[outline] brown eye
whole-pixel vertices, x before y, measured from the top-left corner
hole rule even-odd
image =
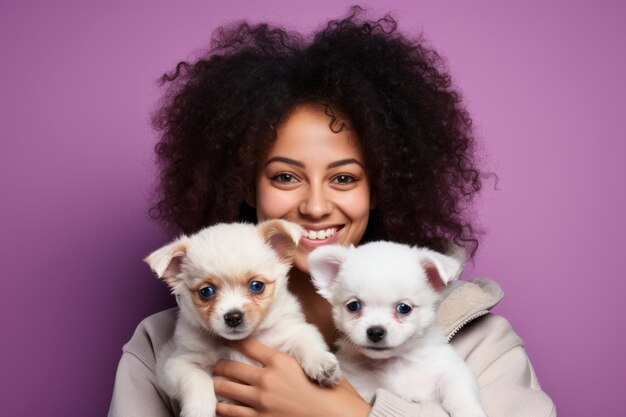
[[[297,178],[293,175],[289,173],[280,173],[270,178],[274,181],[282,183],[292,183],[297,181]]]
[[[350,184],[356,182],[357,180],[356,178],[350,175],[345,174],[341,174],[341,175],[336,176],[333,180],[334,183],[342,185],[345,184]]]

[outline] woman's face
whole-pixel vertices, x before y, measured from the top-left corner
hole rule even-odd
[[[363,157],[356,138],[346,128],[336,134],[329,129],[330,119],[321,106],[304,105],[297,108],[277,130],[277,139],[260,167],[256,184],[256,208],[258,221],[279,218],[294,222],[303,227],[308,233],[301,240],[296,252],[295,266],[302,271],[308,271],[307,263],[308,253],[318,246],[332,244],[357,244],[363,235],[368,222],[370,207],[370,184],[365,170]]]

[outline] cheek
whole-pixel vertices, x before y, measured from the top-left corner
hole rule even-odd
[[[417,334],[421,335],[425,327],[421,324],[421,317],[412,317],[399,320],[395,320],[389,327],[389,331],[390,343],[397,344],[401,343],[413,335]]]
[[[415,327],[425,328],[434,324],[436,320],[436,313],[434,308],[422,308],[418,316],[412,319]]]
[[[249,321],[251,327],[255,327],[266,315],[273,301],[275,286],[272,284],[266,284],[266,290],[261,294],[257,295],[249,294],[247,295],[248,301],[244,304],[243,309],[248,321]]]
[[[349,231],[343,238],[341,244],[352,244],[357,245],[361,240],[369,222],[370,207],[369,200],[369,193],[362,192],[359,196],[346,196],[346,198],[342,200],[340,209],[346,217],[350,220],[351,224]]]
[[[266,220],[284,217],[289,212],[295,207],[297,206],[297,199],[294,193],[289,193],[265,186],[260,185],[257,189],[257,198],[256,202],[257,220],[260,222]]]
[[[365,188],[353,193],[347,193],[342,198],[340,202],[340,206],[345,215],[350,218],[353,222],[358,223],[360,222],[367,223],[369,216],[370,208],[370,201],[369,188]]]
[[[348,312],[344,309],[339,314],[339,326],[341,330],[347,333],[352,333],[356,331],[359,327],[361,322],[360,321],[361,315],[357,314],[353,314]]]
[[[216,308],[219,303],[219,296],[214,297],[208,301],[204,301],[199,298],[194,292],[191,297],[194,306],[201,320],[208,324],[208,323],[212,323],[213,318],[215,315]]]

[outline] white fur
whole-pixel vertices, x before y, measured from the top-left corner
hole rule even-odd
[[[369,402],[373,399],[376,389],[383,388],[409,401],[437,401],[452,417],[486,417],[480,403],[475,375],[447,342],[441,329],[435,325],[436,309],[441,297],[432,285],[443,286],[456,279],[463,267],[458,260],[427,249],[417,248],[390,242],[374,242],[357,247],[327,246],[316,249],[309,256],[309,269],[318,292],[332,304],[334,323],[344,335],[337,354],[343,374],[361,395]],[[368,329],[383,329],[386,333],[378,341],[374,334],[368,338]],[[395,310],[400,303],[411,306],[412,310],[404,316]],[[347,305],[355,300],[362,306],[358,312],[349,311]]]
[[[181,417],[214,417],[217,401],[210,372],[217,361],[223,359],[243,360],[242,356],[225,345],[225,341],[253,337],[296,358],[307,375],[322,385],[336,385],[340,376],[336,357],[329,352],[321,335],[315,326],[306,323],[298,301],[287,289],[287,275],[291,266],[292,255],[290,250],[296,246],[303,232],[299,226],[282,220],[272,220],[255,226],[250,224],[220,224],[202,230],[191,236],[184,236],[149,255],[146,260],[159,277],[165,280],[179,299],[180,312],[172,342],[157,360],[157,379],[166,393],[181,402]],[[234,329],[225,324],[224,314],[235,309],[254,308],[247,286],[241,284],[241,276],[262,276],[275,286],[270,306],[258,323],[250,322],[245,314],[241,325]],[[205,320],[194,305],[192,289],[208,277],[218,277],[220,282],[219,295],[209,320]]]

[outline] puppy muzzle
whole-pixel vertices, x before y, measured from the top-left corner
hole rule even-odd
[[[384,339],[384,338],[386,334],[386,330],[384,327],[380,326],[373,326],[371,327],[370,327],[366,330],[367,336],[369,340],[375,343],[377,343]]]
[[[235,328],[239,327],[243,322],[244,318],[244,314],[242,311],[238,310],[232,310],[228,312],[223,316],[225,322],[228,327]]]

